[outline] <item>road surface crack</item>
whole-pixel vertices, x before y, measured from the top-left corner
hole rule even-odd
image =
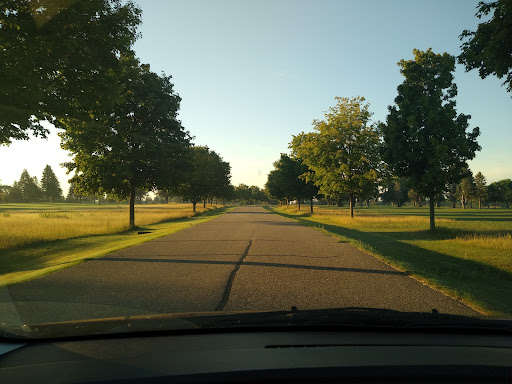
[[[240,267],[247,255],[252,245],[252,240],[250,240],[248,245],[243,254],[237,263],[235,267],[231,273],[229,277],[225,288],[224,293],[220,302],[216,308],[216,311],[222,311],[226,305],[229,299],[233,283],[236,275]]]

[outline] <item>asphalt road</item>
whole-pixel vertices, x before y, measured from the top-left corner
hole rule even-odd
[[[32,281],[0,290],[0,323],[23,324],[157,313],[237,310],[289,310],[293,305],[300,309],[344,307],[375,307],[409,311],[430,311],[434,308],[443,313],[476,315],[470,308],[424,285],[350,245],[314,229],[308,228],[258,207],[242,207],[213,220],[162,238],[110,254]]]

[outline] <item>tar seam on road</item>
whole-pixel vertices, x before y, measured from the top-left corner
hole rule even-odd
[[[243,254],[237,263],[235,267],[231,273],[228,279],[223,296],[220,302],[215,310],[218,311],[222,311],[227,303],[228,302],[234,279],[241,265],[248,254],[249,250],[252,245],[252,240],[250,240],[248,245]]]

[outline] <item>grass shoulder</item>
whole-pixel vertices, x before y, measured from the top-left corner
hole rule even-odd
[[[191,212],[177,217],[175,211],[166,219],[161,219],[160,215],[153,216],[154,223],[140,224],[133,230],[128,230],[124,227],[114,233],[108,232],[107,227],[103,226],[104,232],[96,234],[73,235],[73,230],[67,238],[45,239],[29,242],[9,248],[3,248],[0,260],[0,287],[6,286],[40,277],[58,270],[76,265],[90,259],[101,257],[115,251],[159,238],[213,219],[234,209],[233,207],[225,207],[204,209],[193,216]],[[49,211],[47,213],[54,212],[53,220],[67,220],[62,217],[62,212]],[[19,210],[25,213],[34,208],[33,205]],[[68,219],[76,226],[80,226],[80,222]],[[125,213],[123,209],[123,218],[127,219]],[[179,207],[180,211],[184,207]]]

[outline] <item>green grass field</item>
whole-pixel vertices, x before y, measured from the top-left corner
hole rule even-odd
[[[442,208],[436,209],[436,224],[438,228],[434,233],[430,233],[428,208],[374,206],[367,208],[356,208],[354,219],[350,219],[347,208],[316,206],[313,214],[308,213],[309,207],[303,207],[299,212],[296,206],[274,208],[273,211],[287,217],[296,219],[303,224],[321,229],[370,253],[382,260],[408,273],[417,279],[462,301],[485,314],[512,316],[512,209],[462,209]]]
[[[230,208],[210,206],[197,206],[194,216],[191,204],[142,205],[135,208],[135,223],[138,228],[130,231],[128,224],[128,205],[115,206],[111,205],[98,206],[86,204],[0,204],[0,287],[32,279],[60,269],[75,265],[87,259],[99,257],[117,250],[167,235],[211,219],[229,210]],[[137,232],[151,232],[142,234]]]

